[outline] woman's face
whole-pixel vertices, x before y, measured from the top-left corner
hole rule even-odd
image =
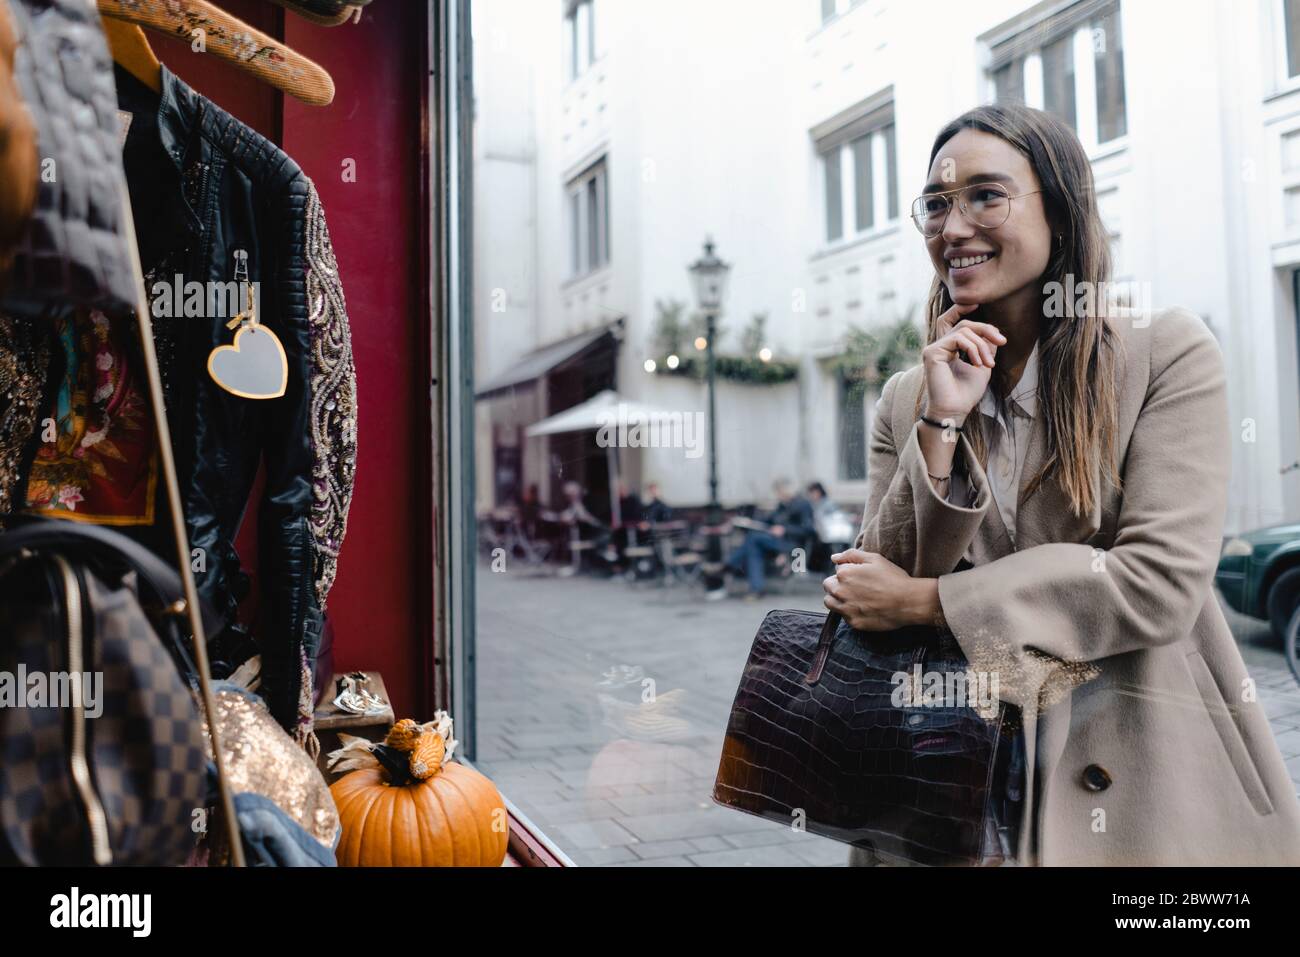
[[[1042,192],[1020,195],[1042,187],[1026,156],[1003,139],[980,130],[964,129],[947,141],[936,156],[929,173],[926,189],[945,191],[981,182],[998,182],[1011,197],[1009,218],[999,227],[985,228],[971,223],[961,211],[956,193],[948,194],[952,205],[941,232],[925,241],[936,272],[947,287],[954,304],[993,304],[1032,287],[1037,296],[1038,284],[1047,267],[1052,248],[1053,232],[1045,214]],[[960,267],[953,260],[985,256],[991,257],[977,264]]]

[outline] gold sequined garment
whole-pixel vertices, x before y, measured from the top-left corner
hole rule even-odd
[[[322,611],[335,577],[339,550],[346,531],[347,516],[353,490],[356,455],[357,390],[348,318],[336,261],[321,204],[314,186],[309,187],[306,215],[306,257],[308,265],[306,285],[311,333],[311,430],[314,453],[312,531],[315,556],[315,584]]]
[[[0,315],[0,514],[8,514],[14,509],[13,497],[20,481],[24,455],[32,438],[40,408],[45,398],[52,346],[48,325]]]
[[[326,782],[314,762],[272,717],[261,699],[235,688],[219,687],[213,689],[218,729],[221,739],[227,779],[234,793],[253,792],[268,798],[325,848],[332,849],[340,826],[339,816]],[[205,717],[202,729],[205,749],[211,760],[211,745]]]

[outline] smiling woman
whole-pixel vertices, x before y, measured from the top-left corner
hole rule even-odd
[[[1018,106],[989,106],[970,111],[944,127],[933,144],[927,186],[912,211],[934,269],[923,363],[889,379],[871,433],[868,496],[856,548],[837,556],[824,603],[862,633],[933,624],[951,633],[973,669],[994,674],[1014,732],[1003,740],[988,830],[1005,838],[995,862],[1102,865],[1300,863],[1300,807],[1260,703],[1237,692],[1250,681],[1211,587],[1227,499],[1229,433],[1223,363],[1216,343],[1199,317],[1179,307],[1144,315],[1109,310],[1102,296],[1083,314],[1043,308],[1052,283],[1098,286],[1108,280],[1110,256],[1096,204],[1090,165],[1074,132],[1047,113]],[[851,863],[879,863],[869,849],[854,849]]]

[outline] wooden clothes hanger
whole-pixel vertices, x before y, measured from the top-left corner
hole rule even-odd
[[[155,93],[161,93],[161,64],[140,27],[121,20],[103,18],[103,26],[113,60],[128,73]]]
[[[206,0],[97,0],[97,7],[103,17],[167,35],[194,47],[201,39],[203,51],[235,65],[272,86],[310,105],[328,106],[336,94],[333,80],[325,69],[287,46],[253,28]],[[120,52],[132,62],[117,61],[134,76],[133,66],[152,76],[152,68],[140,49],[140,38],[128,38],[121,33],[122,47],[113,42],[114,58]],[[151,49],[148,55],[156,63]]]

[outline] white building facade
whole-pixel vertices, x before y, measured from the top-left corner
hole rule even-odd
[[[950,0],[709,0],[636,3],[625,0],[477,0],[476,73],[484,99],[476,136],[476,375],[489,385],[540,349],[609,329],[607,369],[549,396],[560,401],[603,386],[670,410],[703,410],[705,391],[695,380],[649,372],[658,299],[692,300],[686,270],[707,232],[733,268],[720,349],[734,352],[739,331],[754,313],[767,314],[768,345],[776,357],[799,363],[798,380],[778,386],[720,384],[718,412],[720,496],[725,505],[764,499],[774,475],[825,482],[834,497],[859,504],[865,496],[865,439],[873,401],[849,390],[828,367],[852,329],[879,330],[910,315],[918,324],[933,271],[907,209],[925,181],[932,138],[946,122],[973,106],[1005,98],[1052,110],[1072,123],[1092,158],[1100,207],[1112,237],[1116,278],[1137,284],[1153,307],[1184,305],[1206,318],[1225,352],[1235,441],[1228,533],[1300,516],[1300,439],[1297,320],[1300,274],[1300,0],[1046,0],[995,0],[974,6]],[[688,458],[678,449],[643,449],[624,456],[632,484],[657,479],[669,501],[695,505],[707,499],[707,458]],[[479,401],[480,430],[495,430],[496,440],[557,411],[540,383]],[[522,440],[521,469],[535,482],[573,462],[530,439]],[[491,504],[494,457],[489,447],[480,454],[480,504]],[[528,73],[527,108],[515,101]]]

